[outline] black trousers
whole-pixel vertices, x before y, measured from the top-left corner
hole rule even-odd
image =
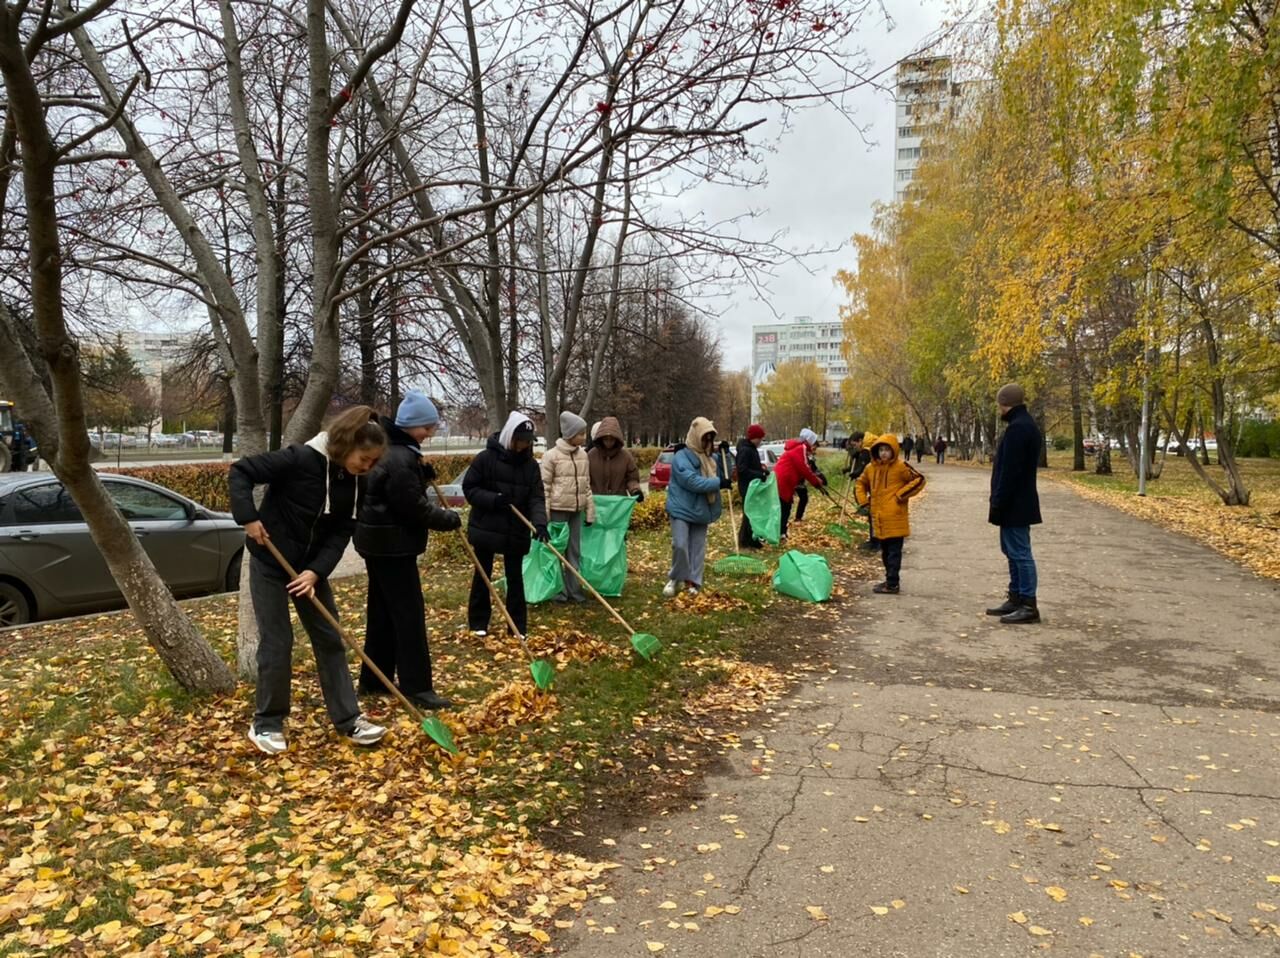
[[[381,671],[407,695],[433,690],[432,669],[425,618],[424,600],[416,557],[412,556],[365,557],[368,576],[365,652]],[[359,682],[361,691],[379,691],[386,688],[366,664],[362,664]]]
[[[904,537],[894,537],[879,540],[882,560],[885,570],[886,584],[891,587],[899,586],[904,541]]]
[[[524,593],[522,564],[524,555],[524,551],[503,553],[506,584],[506,606],[521,633],[527,633],[527,606]],[[488,631],[492,612],[492,601],[488,588],[477,571],[473,575],[468,606],[468,627],[473,631],[481,630]],[[491,578],[495,557],[495,552],[476,547],[476,554],[486,574]]]
[[[792,500],[786,500],[782,502],[782,510],[780,530],[781,537],[785,538],[788,533],[788,527],[791,515],[793,504]]]
[[[807,487],[803,485],[799,485],[796,489],[795,494],[798,500],[798,504],[795,517],[797,521],[802,521],[808,504],[809,498]]]
[[[752,526],[749,518],[744,513],[741,517],[738,538],[738,545],[744,547],[751,547],[755,542]]]

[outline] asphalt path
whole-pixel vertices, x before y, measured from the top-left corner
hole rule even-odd
[[[982,611],[1002,598],[1007,570],[985,513],[986,472],[965,467],[928,467],[928,493],[914,505],[900,596],[875,596],[860,582],[843,626],[831,637],[828,675],[799,687],[760,719],[685,810],[640,822],[602,839],[596,856],[617,863],[560,941],[562,955],[808,958],[1057,955],[1077,956],[1278,955],[1280,947],[1280,667],[1276,660],[1280,590],[1205,547],[1042,481],[1045,524],[1034,531],[1044,621],[1040,626],[1005,627]]]

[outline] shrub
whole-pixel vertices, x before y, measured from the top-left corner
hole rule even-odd
[[[646,478],[648,473],[661,451],[662,447],[650,446],[638,446],[629,448],[635,458],[642,483]]]
[[[1063,451],[1071,448],[1073,444],[1073,439],[1069,437],[1057,435],[1052,437],[1052,448],[1057,451]]]
[[[1267,421],[1254,419],[1245,421],[1242,426],[1240,438],[1236,452],[1239,456],[1264,458],[1273,457],[1280,457],[1280,420]]]
[[[217,462],[125,467],[103,471],[127,475],[164,486],[210,509],[222,512],[230,512],[228,481],[229,463]],[[461,481],[461,476],[474,457],[474,454],[449,454],[429,457],[442,483]]]
[[[665,492],[654,491],[647,494],[644,501],[636,506],[632,514],[631,528],[637,530],[650,530],[664,528],[668,523],[668,518],[665,510],[666,496]]]
[[[199,503],[207,508],[222,512],[231,511],[227,481],[229,464],[220,462],[127,467],[117,469],[103,470],[137,478],[163,486]]]

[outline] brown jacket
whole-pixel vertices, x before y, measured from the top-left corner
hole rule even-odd
[[[591,491],[598,495],[628,495],[640,489],[640,483],[637,464],[633,455],[625,446],[625,440],[617,418],[605,417],[601,422],[595,438],[595,443],[588,454]],[[616,439],[619,445],[615,450],[606,450],[599,442],[607,436]]]
[[[870,450],[872,460],[857,480],[854,496],[860,505],[869,501],[873,534],[879,539],[906,537],[910,535],[908,499],[924,489],[925,478],[911,466],[900,459],[898,441],[891,433],[874,440]],[[887,463],[879,460],[878,447],[888,445],[894,454]]]
[[[557,440],[555,446],[544,453],[540,463],[542,480],[545,489],[546,507],[549,511],[576,512],[585,512],[588,524],[595,521],[595,508],[590,484],[587,454],[579,447],[575,447],[562,438]]]

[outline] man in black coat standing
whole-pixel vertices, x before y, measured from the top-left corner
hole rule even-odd
[[[738,442],[735,461],[739,493],[744,501],[751,482],[757,479],[765,481],[766,473],[759,452],[759,447],[767,434],[760,424],[751,424],[746,431],[744,438]],[[738,544],[740,548],[761,548],[763,543],[755,537],[749,518],[744,509],[739,530]]]
[[[996,399],[1002,419],[1007,425],[998,445],[992,469],[989,522],[999,527],[1001,549],[1009,563],[1010,579],[1007,601],[1000,606],[986,610],[988,615],[999,616],[1002,623],[1011,624],[1035,623],[1041,621],[1036,599],[1037,570],[1031,547],[1030,526],[1042,523],[1036,484],[1036,472],[1044,439],[1025,403],[1025,390],[1017,383],[1008,383],[998,391]]]

